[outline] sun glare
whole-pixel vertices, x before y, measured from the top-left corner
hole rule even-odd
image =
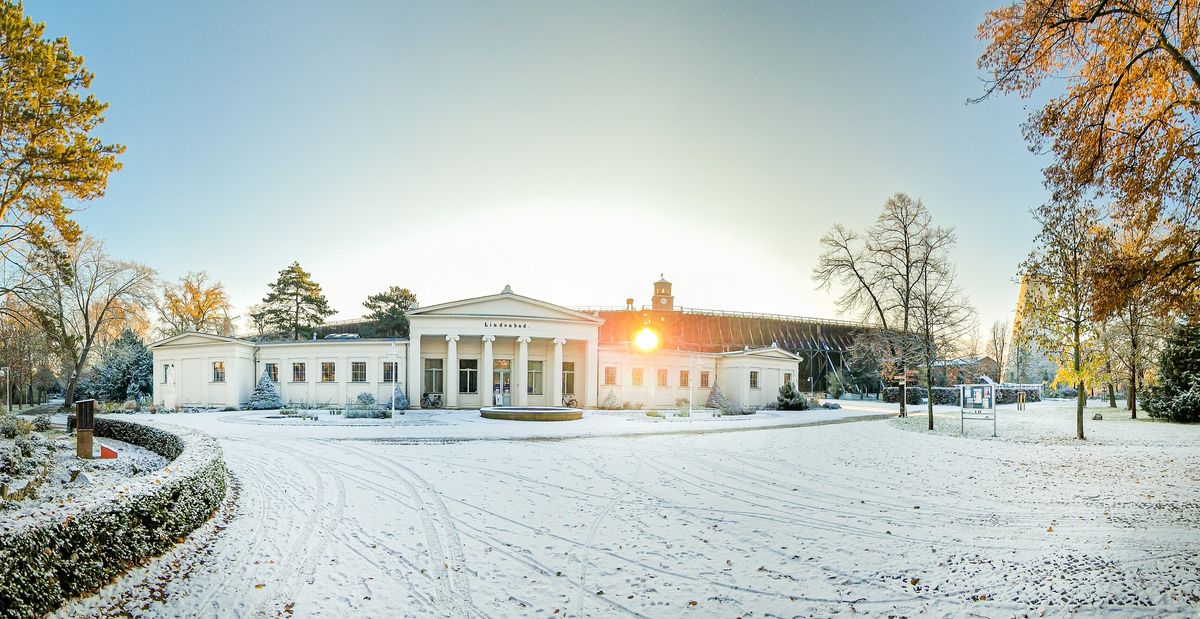
[[[649,351],[657,348],[659,341],[659,337],[657,333],[650,328],[646,327],[636,334],[634,342],[638,349],[644,351]]]

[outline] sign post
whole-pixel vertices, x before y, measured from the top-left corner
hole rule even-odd
[[[76,401],[76,418],[75,422],[77,439],[77,458],[92,459],[93,453],[94,409],[94,399]]]
[[[990,384],[972,384],[970,385],[960,385],[960,435],[965,434],[965,420],[969,419],[978,420],[993,420],[993,437],[997,436],[997,426],[995,402],[995,386]]]

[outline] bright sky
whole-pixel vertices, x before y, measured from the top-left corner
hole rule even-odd
[[[393,283],[413,289],[424,304],[498,292],[506,283],[522,294],[565,305],[620,305],[627,296],[648,304],[652,281],[665,272],[683,306],[837,317],[832,294],[816,291],[811,276],[820,237],[836,221],[861,230],[873,220],[887,197],[898,190],[923,199],[939,224],[956,226],[961,241],[956,253],[963,287],[980,310],[982,325],[1012,315],[1016,292],[1012,278],[1036,231],[1027,210],[1044,200],[1039,159],[1028,152],[1020,132],[1026,103],[1012,98],[965,104],[983,91],[975,61],[983,45],[973,37],[983,13],[1001,0],[867,3],[539,2],[518,3],[41,1],[26,0],[26,11],[88,60],[98,97],[112,104],[102,135],[129,147],[106,195],[78,218],[118,256],[144,261],[169,279],[200,268],[223,281],[240,309],[260,300],[277,271],[296,259],[317,278],[341,319],[362,315],[361,300]]]

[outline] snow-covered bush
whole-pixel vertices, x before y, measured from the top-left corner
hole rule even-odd
[[[929,397],[933,404],[938,405],[957,405],[960,403],[961,391],[959,387],[933,387]]]
[[[621,402],[614,392],[615,391],[610,390],[606,397],[601,401],[598,407],[604,410],[617,410],[621,408]]]
[[[43,414],[35,417],[33,424],[34,429],[41,432],[49,431],[52,427],[50,416],[45,414]]]
[[[393,389],[392,397],[394,400],[394,406],[395,410],[406,410],[411,406],[401,385],[396,384]],[[388,402],[384,403],[388,409],[392,408],[393,401],[389,400]]]
[[[1178,422],[1200,422],[1200,326],[1183,324],[1174,328],[1161,355],[1160,362],[1161,385],[1151,388],[1145,400],[1146,411],[1152,417],[1163,418]]]
[[[269,372],[265,368],[248,401],[247,408],[251,410],[271,410],[283,408],[283,403],[278,391],[271,379]]]
[[[780,387],[776,402],[778,410],[795,411],[807,410],[809,407],[804,396],[798,391],[792,382],[788,381]]]
[[[1040,388],[1036,387],[1021,388],[1009,387],[996,387],[996,404],[1011,404],[1017,402],[1017,394],[1022,391],[1026,393],[1026,402],[1037,402],[1041,401],[1041,397]]]
[[[706,402],[706,408],[715,409],[722,409],[729,404],[718,384],[713,384]]]
[[[95,435],[133,443],[173,460],[169,466],[131,480],[120,492],[97,493],[67,504],[49,505],[28,518],[0,520],[0,609],[5,617],[39,617],[56,609],[64,600],[96,591],[131,569],[170,549],[178,540],[209,519],[226,495],[226,472],[220,448],[213,439],[189,430],[169,431],[111,418],[95,417]]]
[[[357,395],[356,400],[357,404],[364,406],[374,406],[376,402],[375,396],[368,392],[363,392]]]

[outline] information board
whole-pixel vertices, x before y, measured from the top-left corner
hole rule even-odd
[[[960,435],[965,433],[965,420],[991,420],[993,424],[993,436],[997,436],[997,427],[995,401],[995,386],[990,384],[974,384],[972,385],[960,385]]]

